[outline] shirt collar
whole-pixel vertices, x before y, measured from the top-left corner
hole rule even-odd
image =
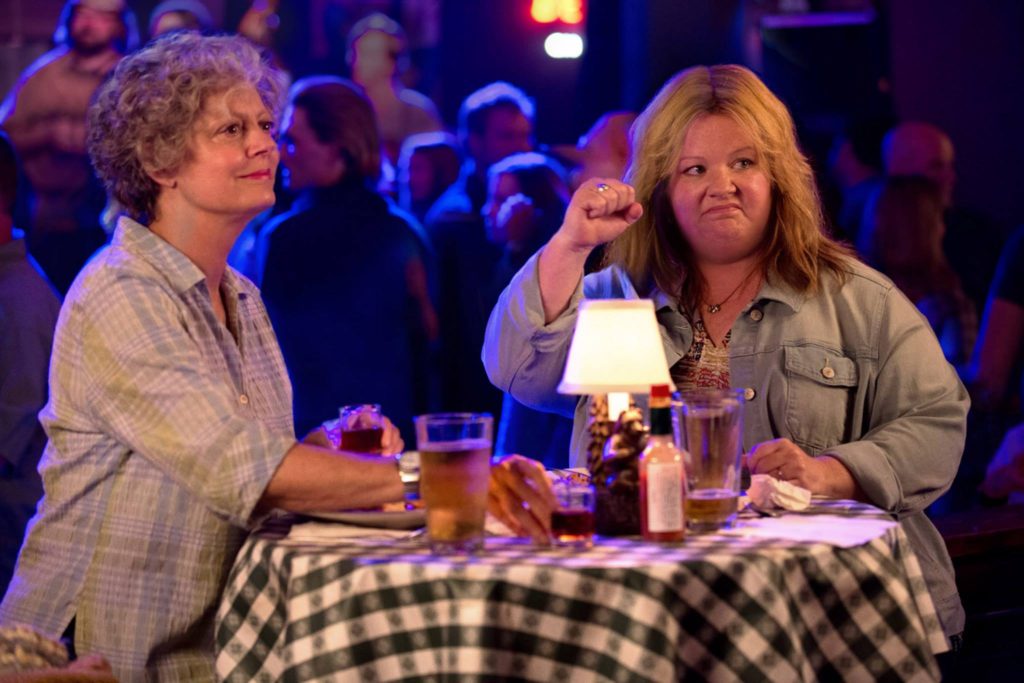
[[[656,311],[668,308],[675,310],[677,307],[677,301],[676,297],[672,296],[665,292],[655,285],[651,292],[650,297],[654,304]]]
[[[251,284],[242,276],[236,271],[231,266],[226,267],[222,278],[221,285],[228,296],[242,300],[246,299],[250,292]]]
[[[164,275],[175,290],[180,293],[190,289],[200,282],[205,281],[205,275],[199,267],[180,251],[138,222],[126,216],[120,216],[111,245],[121,248],[151,264]]]

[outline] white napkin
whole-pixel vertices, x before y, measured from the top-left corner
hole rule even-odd
[[[290,541],[313,543],[355,539],[360,540],[404,539],[419,535],[420,531],[390,529],[351,525],[338,522],[309,521],[292,525],[287,537]],[[485,524],[485,533],[490,536],[516,536],[508,527],[495,517],[488,513]]]
[[[806,489],[765,474],[754,474],[751,478],[751,483],[747,490],[747,495],[755,506],[765,509],[779,508],[796,511],[807,509],[811,500],[811,492]]]
[[[845,548],[859,546],[877,538],[899,523],[893,520],[882,518],[858,518],[825,514],[817,515],[805,514],[801,515],[784,515],[774,518],[739,519],[734,527],[719,532],[726,535],[754,538],[765,538],[806,543],[822,543]]]
[[[292,525],[287,537],[290,541],[309,542],[326,542],[351,539],[363,539],[370,540],[407,538],[416,533],[408,530],[386,529],[351,525],[335,522],[310,521]]]

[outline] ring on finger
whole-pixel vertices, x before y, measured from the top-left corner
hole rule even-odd
[[[596,183],[596,188],[597,192],[602,193],[610,189],[610,185],[602,182]]]

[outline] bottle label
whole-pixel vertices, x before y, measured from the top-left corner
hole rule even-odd
[[[649,532],[675,532],[683,529],[683,507],[682,482],[683,472],[681,464],[676,462],[648,464],[646,469],[647,481],[647,515]]]

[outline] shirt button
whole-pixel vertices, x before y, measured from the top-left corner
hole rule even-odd
[[[745,400],[749,401],[754,399],[756,395],[756,391],[752,388],[748,387],[744,389],[744,396]]]
[[[757,308],[753,308],[749,313],[749,318],[755,322],[760,322],[763,317],[763,312]]]
[[[835,376],[835,371],[831,366],[827,366],[821,369],[821,375],[827,379],[833,379]]]
[[[241,394],[238,399],[240,404],[244,405],[248,405],[249,401],[249,399],[247,395],[243,394]]]

